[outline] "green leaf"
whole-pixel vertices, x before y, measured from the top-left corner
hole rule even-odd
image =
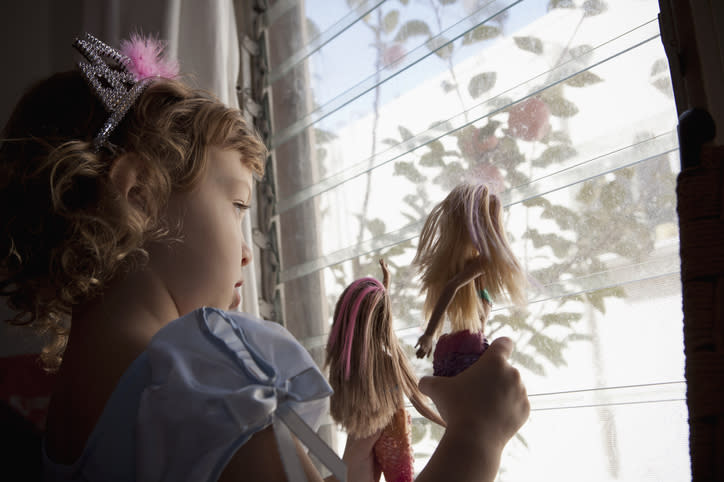
[[[315,127],[314,132],[317,144],[327,143],[337,138],[337,135],[332,132],[320,129]]]
[[[586,298],[587,302],[602,314],[606,312],[604,296],[597,292],[593,293],[586,293]]]
[[[307,37],[311,40],[319,36],[321,33],[318,27],[315,22],[311,19],[310,18],[306,18]]]
[[[571,140],[568,131],[556,131],[550,130],[545,139],[549,142],[555,142],[567,144],[571,144]]]
[[[477,98],[484,93],[493,88],[496,82],[497,76],[497,72],[485,72],[475,75],[469,82],[468,87],[468,91],[473,98]]]
[[[549,11],[556,8],[566,8],[568,9],[575,8],[575,3],[571,0],[550,0],[548,4],[548,9]]]
[[[565,336],[567,337],[564,338],[566,342],[587,341],[592,341],[593,337],[592,336],[588,334],[576,333],[572,333]]]
[[[424,35],[425,36],[431,36],[431,30],[426,22],[414,19],[404,23],[400,28],[394,39],[395,42],[402,42],[414,36]]]
[[[524,367],[529,370],[533,373],[539,375],[546,375],[542,364],[538,363],[535,358],[518,350],[514,350],[511,356],[511,360],[515,365],[519,365]]]
[[[582,6],[584,10],[584,15],[589,17],[598,15],[604,13],[608,8],[606,4],[603,0],[586,0]]]
[[[427,152],[420,157],[419,164],[425,167],[433,167],[437,166],[441,167],[445,167],[445,164],[440,154],[433,152]]]
[[[572,323],[579,321],[582,317],[582,313],[572,312],[559,312],[553,313],[545,314],[541,316],[541,320],[545,326],[558,325],[560,326],[571,327]]]
[[[501,109],[510,106],[513,102],[513,98],[506,96],[498,96],[488,101],[489,105],[494,109]]]
[[[486,25],[481,25],[471,30],[465,34],[462,41],[462,45],[470,45],[474,43],[491,39],[496,37],[500,35],[500,30],[498,27]]]
[[[547,148],[538,159],[532,161],[532,165],[539,167],[546,167],[554,163],[559,163],[577,154],[577,151],[571,146],[564,144],[558,144]]]
[[[456,3],[457,0],[438,0],[441,5],[450,5]]]
[[[429,126],[429,129],[434,130],[441,131],[445,133],[446,133],[450,132],[453,128],[452,123],[448,120],[444,120],[446,121],[437,121],[433,123]]]
[[[457,84],[454,83],[447,80],[443,80],[441,83],[441,89],[442,87],[444,93],[448,93],[453,90],[457,88]]]
[[[414,423],[411,426],[411,437],[413,446],[418,443],[422,441],[427,433],[427,428],[424,424]]]
[[[580,57],[580,60],[584,60],[588,58],[592,54],[593,50],[592,46],[587,44],[583,44],[578,46],[570,48],[569,53],[570,57],[575,59]]]
[[[326,158],[327,152],[327,150],[325,148],[319,147],[316,149],[316,153],[317,161],[322,161]]]
[[[371,220],[367,221],[367,229],[369,230],[373,237],[377,237],[381,236],[385,233],[386,229],[385,223],[381,220],[376,218]]]
[[[575,104],[558,94],[545,95],[545,101],[550,111],[553,116],[566,118],[571,117],[577,114],[579,110]]]
[[[673,89],[671,81],[669,77],[664,77],[662,76],[652,82],[652,85],[667,96],[669,97],[673,97]]]
[[[540,333],[533,334],[528,342],[529,345],[534,347],[543,355],[551,361],[554,365],[558,366],[565,365],[565,360],[562,355],[562,351],[565,346],[565,343],[556,340]]]
[[[573,242],[553,233],[540,233],[536,228],[530,228],[524,233],[523,237],[531,240],[535,248],[539,248],[545,246],[550,247],[558,258],[562,258],[566,257],[574,246]]]
[[[650,76],[654,76],[661,73],[668,72],[669,68],[668,63],[665,58],[661,58],[656,60],[652,66]]]
[[[385,15],[383,21],[383,28],[385,33],[389,34],[394,31],[398,24],[399,18],[399,10],[392,10]]]
[[[579,217],[575,211],[560,205],[552,205],[545,209],[541,216],[548,219],[552,219],[557,222],[557,223],[561,229],[571,229],[579,224]]]
[[[420,183],[426,180],[426,177],[420,173],[418,169],[410,162],[400,161],[395,163],[393,175],[397,175],[402,176],[414,183]]]
[[[527,207],[542,207],[546,209],[553,205],[548,200],[544,198],[539,196],[540,197],[534,197],[523,201],[523,205]]]
[[[410,139],[414,136],[412,132],[406,128],[402,126],[398,126],[398,130],[401,136],[403,141],[406,141]]]
[[[453,52],[453,47],[452,43],[446,37],[442,36],[438,36],[429,39],[425,44],[429,50],[435,54],[442,59],[447,59],[451,57]]]
[[[543,53],[543,44],[540,38],[529,36],[524,37],[514,37],[514,41],[519,48],[539,55]]]
[[[601,82],[603,79],[591,72],[587,70],[582,72],[567,80],[566,84],[573,87],[583,87]]]

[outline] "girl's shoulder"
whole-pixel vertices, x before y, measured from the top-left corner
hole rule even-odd
[[[272,423],[279,407],[292,408],[313,430],[317,428],[327,408],[327,398],[331,393],[331,388],[310,355],[285,328],[276,323],[257,319],[249,315],[202,307],[169,323],[154,336],[146,349],[123,375],[107,403],[79,460],[71,466],[58,465],[45,458],[45,471],[60,480],[74,480],[80,473],[90,479],[123,480],[116,475],[133,473],[139,480],[216,480],[232,455],[252,436]]]
[[[140,479],[160,480],[158,470],[173,471],[175,480],[216,480],[230,458],[251,436],[270,425],[280,409],[291,409],[316,431],[327,406],[327,398],[331,393],[331,388],[310,355],[286,329],[276,323],[260,320],[241,313],[229,312],[211,308],[202,308],[168,325],[155,336],[146,351],[151,372],[149,384],[141,396],[137,422],[139,429],[137,453]],[[178,436],[181,423],[184,427],[188,436]]]
[[[199,384],[228,382],[235,386],[240,376],[251,383],[272,383],[276,380],[293,379],[307,372],[316,373],[319,382],[326,382],[308,351],[281,325],[275,322],[258,319],[248,314],[205,307],[190,313],[167,325],[154,336],[146,350],[154,375],[154,382],[159,383],[164,379],[163,371],[168,370],[188,376],[197,376]],[[225,378],[222,373],[228,374],[231,378]],[[213,374],[203,371],[211,369]]]

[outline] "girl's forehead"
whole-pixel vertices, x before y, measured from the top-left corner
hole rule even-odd
[[[239,151],[232,149],[223,149],[216,147],[212,147],[209,151],[208,168],[207,175],[215,178],[222,183],[242,188],[247,187],[251,189],[253,178],[252,170],[242,158]]]

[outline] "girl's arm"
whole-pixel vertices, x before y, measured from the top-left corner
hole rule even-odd
[[[450,480],[462,481],[493,482],[498,472],[503,448],[528,418],[530,411],[529,401],[518,370],[511,366],[507,360],[512,351],[512,341],[506,337],[495,340],[477,361],[466,370],[454,377],[424,377],[420,382],[420,389],[433,399],[447,425],[447,429],[428,463],[415,481],[422,482]]]
[[[506,361],[512,351],[511,339],[501,338],[495,340],[477,361],[466,370],[453,377],[424,377],[420,382],[420,389],[434,401],[442,417],[447,424],[447,428],[437,448],[416,481],[424,482],[453,480],[463,482],[493,482],[497,473],[503,448],[528,418],[530,410],[529,401],[518,371]],[[256,480],[286,481],[272,428],[270,427],[257,433],[239,449],[223,472],[220,481]],[[349,482],[369,481],[373,469],[372,448],[379,434],[368,438],[348,440],[344,456],[348,469]],[[297,451],[309,481],[322,480],[305,451],[297,441]],[[336,478],[328,477],[324,482],[333,482]]]
[[[484,257],[481,255],[466,262],[462,270],[449,281],[444,287],[440,297],[436,303],[424,333],[418,340],[416,347],[419,347],[416,354],[419,359],[429,355],[432,350],[432,337],[437,330],[450,303],[459,289],[472,281],[479,276],[483,266]]]

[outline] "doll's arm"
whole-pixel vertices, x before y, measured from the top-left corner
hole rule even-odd
[[[383,285],[385,289],[385,290],[389,290],[389,286],[390,276],[388,268],[385,261],[381,258],[379,261],[381,267],[383,272]]]
[[[422,358],[430,354],[432,347],[432,336],[437,330],[445,312],[449,306],[458,290],[463,286],[471,282],[478,276],[482,270],[484,256],[480,255],[467,261],[461,271],[452,278],[445,286],[434,308],[424,333],[418,340],[416,347],[419,347],[416,353],[418,358]]]

